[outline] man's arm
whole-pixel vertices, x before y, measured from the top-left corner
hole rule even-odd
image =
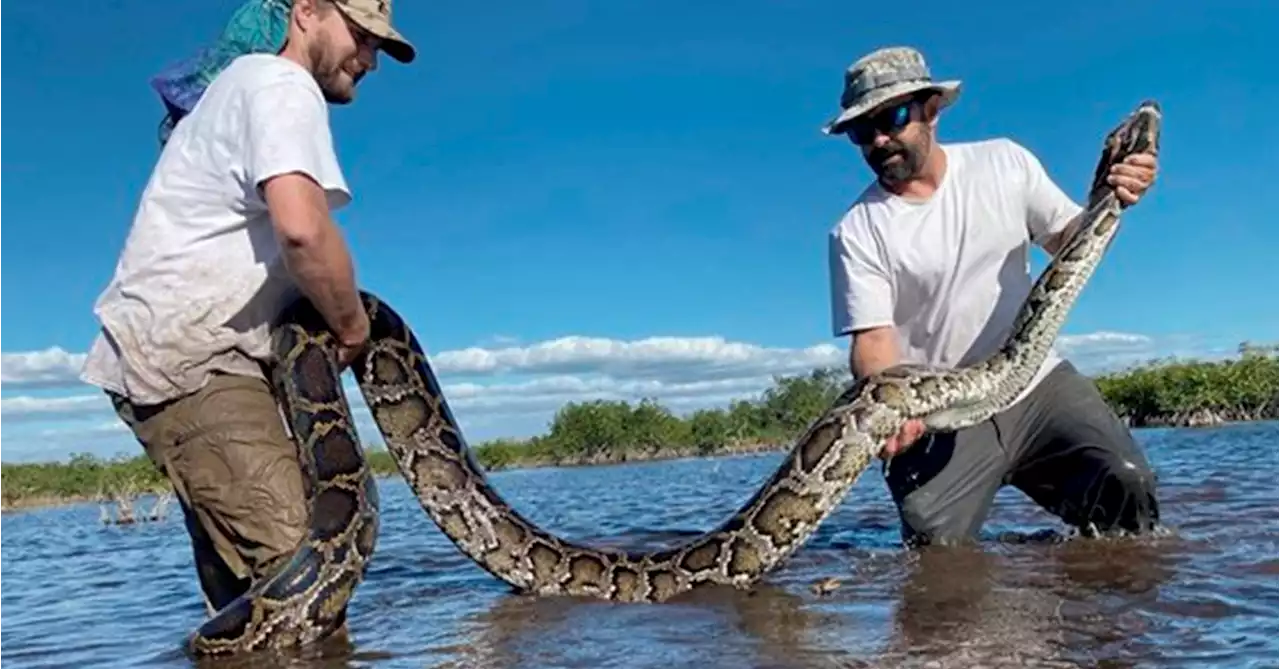
[[[874,239],[861,222],[836,227],[828,237],[831,314],[833,333],[836,337],[851,336],[849,368],[855,377],[861,377],[895,363],[898,355],[893,315],[894,292],[886,265]]]
[[[900,358],[897,329],[893,326],[883,326],[854,332],[851,337],[850,348],[850,369],[855,379],[870,376],[898,363]]]
[[[1116,196],[1124,207],[1132,206],[1139,201],[1154,182],[1158,165],[1156,156],[1151,153],[1129,155],[1123,162],[1113,165],[1108,176],[1108,182],[1115,190]],[[1077,231],[1087,211],[1081,210],[1076,215],[1071,217],[1062,229],[1048,238],[1041,246],[1048,252],[1055,256],[1066,243]],[[1036,194],[1041,202],[1041,219],[1055,216],[1054,192]],[[1047,182],[1049,177],[1043,177]]]
[[[326,103],[308,81],[283,79],[246,95],[247,173],[266,203],[286,268],[301,291],[315,306],[344,347],[359,348],[368,338],[369,324],[358,294],[352,259],[340,231],[330,213],[331,206],[346,204],[350,197],[332,145]]]
[[[363,343],[369,335],[369,323],[358,295],[352,259],[340,232],[330,215],[323,189],[306,174],[293,172],[269,178],[263,182],[262,189],[282,252],[284,263],[300,290],[316,306],[343,346],[354,347]]]
[[[1041,245],[1044,250],[1051,255],[1056,256],[1061,249],[1075,234],[1079,227],[1086,212],[1083,211],[1070,218],[1065,225],[1057,232],[1050,235]]]
[[[894,322],[894,291],[887,262],[876,239],[864,225],[837,226],[829,238],[829,265],[833,329],[836,336],[850,335],[849,367],[855,379],[866,377],[898,363],[901,355],[897,329]],[[880,456],[892,457],[919,439],[924,432],[924,424],[918,420],[908,420],[897,435],[887,441]]]
[[[1084,211],[1082,207],[1071,199],[1049,176],[1038,158],[1027,149],[1016,143],[1010,141],[1017,163],[1023,171],[1024,199],[1028,234],[1033,241],[1050,254],[1056,254],[1079,226],[1079,220]]]

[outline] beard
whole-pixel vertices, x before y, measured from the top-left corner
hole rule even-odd
[[[924,152],[922,147],[909,145],[896,140],[891,140],[881,147],[873,148],[866,156],[867,163],[880,180],[887,184],[898,184],[906,181],[917,175],[923,167],[924,161]]]
[[[331,104],[349,104],[354,98],[354,88],[364,73],[354,76],[347,72],[344,67],[345,60],[335,56],[334,50],[327,41],[322,40],[312,45],[312,61],[315,65],[312,74],[322,92],[324,99]]]

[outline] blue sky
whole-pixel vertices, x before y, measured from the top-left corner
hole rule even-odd
[[[940,122],[944,141],[1009,136],[1034,150],[1068,193],[1082,197],[1104,134],[1144,96],[1157,98],[1166,110],[1161,177],[1148,199],[1126,216],[1126,227],[1069,319],[1062,349],[1085,366],[1101,368],[1165,353],[1217,355],[1244,339],[1275,341],[1277,244],[1274,9],[1262,3],[1101,4],[922,3],[909,12],[853,13],[848,3],[735,3],[617,2],[419,3],[398,0],[395,21],[419,49],[419,61],[406,67],[384,57],[352,106],[332,110],[337,150],[356,200],[339,215],[353,249],[361,282],[403,312],[434,356],[471,440],[540,431],[563,400],[655,395],[681,410],[757,393],[771,375],[841,358],[844,344],[830,337],[825,234],[871,176],[853,147],[818,130],[836,109],[844,67],[867,50],[904,42],[923,49],[937,77],[962,78],[965,92]],[[137,450],[93,389],[69,380],[96,330],[91,305],[108,278],[157,151],[158,100],[146,84],[152,74],[216,36],[237,2],[159,3],[135,1],[4,7],[3,54],[11,64],[3,173],[9,195],[3,412],[3,460],[57,459],[76,449],[105,453]]]

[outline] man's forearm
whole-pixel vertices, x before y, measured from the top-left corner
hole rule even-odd
[[[1062,230],[1050,238],[1049,242],[1043,245],[1043,248],[1052,255],[1056,255],[1061,249],[1076,233],[1080,227],[1088,210],[1081,212],[1072,218]]]
[[[368,326],[357,291],[352,260],[339,231],[330,216],[323,190],[310,176],[298,173],[289,173],[268,179],[262,187],[281,249],[285,266],[302,292],[313,304],[342,344],[352,346],[362,343],[368,335]]]
[[[286,267],[303,293],[312,302],[343,344],[353,344],[363,339],[368,333],[361,331],[363,306],[360,301],[354,277],[354,268],[349,252],[335,227],[331,223],[319,226],[314,234],[299,238],[286,238],[282,240],[283,258]]]
[[[855,378],[864,378],[880,372],[896,364],[898,360],[895,354],[877,351],[869,354],[860,354],[855,350],[851,357],[851,370]]]

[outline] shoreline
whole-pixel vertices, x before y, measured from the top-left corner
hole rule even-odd
[[[787,445],[772,442],[763,441],[759,442],[747,442],[710,450],[706,450],[695,447],[679,447],[652,449],[643,451],[623,449],[619,451],[592,455],[558,458],[531,458],[523,460],[516,460],[508,464],[486,468],[486,472],[493,472],[524,469],[596,467],[645,462],[653,462],[688,459],[704,459],[757,454],[761,453],[783,451]]]
[[[600,467],[626,464],[691,459],[709,459],[780,452],[786,451],[786,444],[764,441],[743,443],[716,449],[703,449],[695,447],[680,447],[630,451],[626,449],[577,457],[517,459],[497,466],[486,468],[487,473],[515,470],[543,469],[556,467],[565,468]],[[1138,416],[1120,416],[1130,429],[1158,429],[1162,428],[1191,429],[1211,428],[1243,423],[1273,421],[1278,419],[1274,416],[1228,415],[1232,412],[1219,412],[1200,410],[1168,415]],[[0,500],[0,514],[8,515],[26,511],[54,508],[103,501],[99,495],[79,494],[60,495],[43,493]],[[170,490],[169,486],[162,483],[143,488],[133,495],[162,494]],[[373,475],[375,479],[398,478],[400,473],[393,465],[391,469],[375,468]],[[366,455],[375,454],[380,459],[387,457],[384,450],[366,450]]]
[[[513,462],[485,469],[486,473],[531,469],[601,467],[633,463],[654,462],[687,459],[709,459],[784,451],[785,446],[768,442],[760,442],[734,446],[708,452],[701,452],[697,449],[683,448],[660,449],[648,451],[624,452],[594,457],[579,457],[556,459],[539,458]],[[40,509],[53,508],[88,503],[112,503],[98,495],[80,494],[61,495],[51,494],[39,494],[11,499],[0,499],[0,515]],[[145,495],[157,495],[173,491],[170,486],[164,483],[141,489],[131,494],[134,498]],[[374,479],[400,478],[400,470],[375,468],[372,473]],[[372,450],[379,458],[388,457],[383,449]],[[367,448],[366,458],[371,452]]]
[[[40,494],[0,500],[0,513],[5,515],[18,512],[39,509],[44,509],[90,503],[113,504],[115,500],[105,500],[99,495],[95,495],[77,493],[65,495],[49,494]],[[171,487],[167,485],[144,488],[132,493],[130,497],[135,498],[144,495],[161,495],[172,491]]]
[[[1121,420],[1132,429],[1157,428],[1198,428],[1222,426],[1231,424],[1277,420],[1276,410],[1272,407],[1248,412],[1199,409],[1166,414],[1157,414],[1133,416],[1121,415]]]

